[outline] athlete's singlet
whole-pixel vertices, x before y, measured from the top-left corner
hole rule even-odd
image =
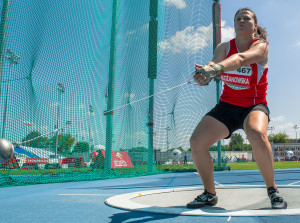
[[[224,83],[224,87],[220,100],[224,102],[243,107],[249,107],[258,104],[263,103],[267,106],[266,94],[268,82],[267,81],[267,75],[268,69],[259,64],[256,63],[244,66],[234,71],[225,72],[221,75],[221,79]],[[232,39],[229,43],[229,47],[226,58],[227,58],[234,54],[239,53],[235,40],[236,39]],[[256,39],[250,44],[249,49],[253,43],[260,39]]]

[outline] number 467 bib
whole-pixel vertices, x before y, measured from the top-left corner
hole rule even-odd
[[[244,66],[234,71],[231,71],[227,73],[224,72],[221,76],[221,80],[226,84],[229,86],[234,88],[237,89],[240,87],[241,87],[240,89],[250,88],[250,82],[252,73],[252,69],[250,65],[248,66]]]

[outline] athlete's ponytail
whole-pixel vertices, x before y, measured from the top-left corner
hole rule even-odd
[[[261,26],[257,25],[256,36],[261,39],[266,40],[264,41],[268,42],[267,33],[266,29],[262,28]]]
[[[256,36],[257,37],[263,40],[268,43],[267,33],[266,29],[261,27],[262,26],[257,25]],[[240,9],[236,12],[236,13],[234,17],[234,21],[235,19],[237,14],[242,11],[249,11],[253,14],[253,18],[255,22],[256,25],[257,23],[257,18],[255,13],[249,8],[242,8]]]

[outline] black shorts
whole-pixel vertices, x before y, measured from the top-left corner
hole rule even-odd
[[[270,122],[269,115],[270,112],[268,108],[265,104],[259,104],[249,107],[242,107],[234,105],[224,102],[220,101],[213,109],[206,114],[207,115],[213,117],[224,124],[228,128],[229,132],[229,135],[224,139],[229,139],[233,132],[239,129],[243,129],[243,124],[245,119],[250,112],[255,111],[261,111],[265,113],[268,117],[268,119]]]

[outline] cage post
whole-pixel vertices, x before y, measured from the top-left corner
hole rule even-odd
[[[214,0],[212,11],[213,19],[213,50],[214,52],[216,47],[221,41],[221,7],[219,1],[220,0]],[[219,102],[221,88],[220,87],[220,79],[218,78],[215,79],[216,83],[216,92],[217,102]],[[222,168],[221,167],[221,141],[218,141],[217,147],[218,149],[218,169]]]
[[[158,15],[158,0],[151,0],[150,3],[150,10],[149,33],[149,37],[148,60],[148,67],[149,89],[149,96],[153,96],[149,98],[149,100],[148,123],[147,123],[149,131],[148,138],[148,172],[152,172],[153,170],[153,130],[154,124],[153,124],[154,102],[154,79],[156,79],[157,73],[157,43],[158,27],[158,23],[157,19]]]
[[[9,12],[10,8],[11,0],[3,0],[2,12],[1,15],[0,34],[0,96],[1,94],[2,76],[4,62],[6,43],[6,39],[8,23]]]
[[[109,72],[109,76],[107,100],[107,112],[103,113],[106,115],[106,138],[105,159],[105,163],[104,168],[105,172],[109,173],[111,169],[111,159],[113,128],[113,118],[114,96],[115,75],[116,57],[116,43],[117,29],[118,9],[119,1],[117,0],[113,0],[112,15],[111,37],[110,44],[110,49]]]

